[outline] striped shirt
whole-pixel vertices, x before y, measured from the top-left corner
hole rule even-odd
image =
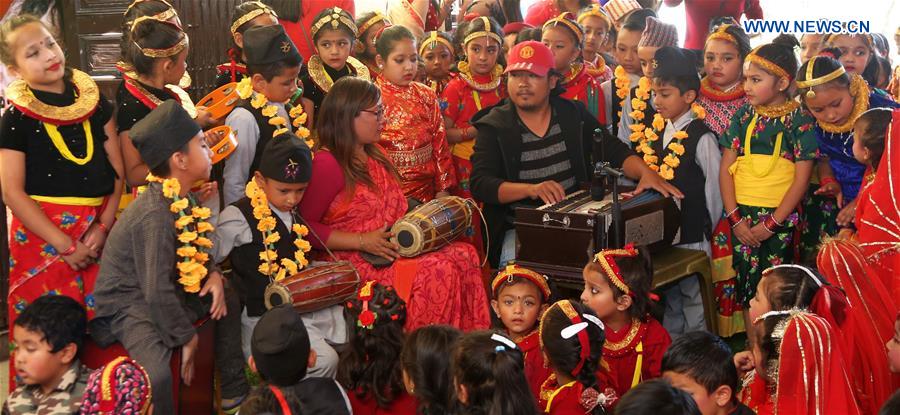
[[[522,133],[522,151],[518,182],[523,183],[536,184],[551,180],[558,182],[568,194],[576,190],[578,185],[561,128],[556,119],[555,110],[550,122],[550,126],[543,137],[537,136],[519,119],[519,123]],[[539,200],[522,200],[518,206],[539,206],[544,203]]]

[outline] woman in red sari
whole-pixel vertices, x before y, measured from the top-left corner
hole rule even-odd
[[[351,261],[364,281],[373,280],[395,287],[408,304],[407,331],[429,324],[448,324],[464,330],[482,329],[489,327],[488,301],[481,277],[477,254],[470,244],[455,242],[439,250],[411,258],[398,258],[396,246],[388,240],[390,233],[386,230],[407,211],[407,202],[400,187],[396,171],[382,148],[377,145],[384,125],[384,115],[380,90],[371,82],[346,76],[336,83],[322,104],[316,127],[319,136],[313,166],[313,176],[300,207],[302,216],[321,239],[312,238],[313,245],[319,249],[327,247],[340,259]],[[390,266],[376,268],[361,257],[364,252],[394,261]]]

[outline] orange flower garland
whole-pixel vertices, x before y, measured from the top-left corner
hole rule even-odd
[[[250,77],[245,77],[237,86],[237,92],[240,98],[245,99],[250,99],[251,106],[256,109],[262,109],[262,115],[269,118],[268,124],[279,127],[273,134],[273,137],[290,131],[288,123],[284,118],[277,115],[278,108],[274,105],[270,105],[267,97],[254,91],[250,82]],[[302,106],[297,105],[289,111],[289,116],[292,120],[291,124],[296,130],[296,135],[300,138],[306,141],[307,145],[312,148],[314,144],[310,138],[310,131],[304,125],[307,120],[307,115],[303,110]]]
[[[616,95],[621,99],[620,108],[624,108],[626,100],[630,92],[630,79],[623,66],[619,65],[614,71],[614,84],[616,87]],[[622,115],[621,111],[617,115],[620,119]]]
[[[305,254],[311,250],[311,244],[302,238],[309,233],[308,227],[296,223],[292,225],[292,230],[297,236],[293,243],[297,249],[293,259],[283,257],[280,262],[274,244],[281,239],[279,232],[275,231],[276,221],[268,204],[267,197],[252,178],[245,188],[245,192],[250,201],[253,211],[254,218],[258,219],[257,230],[262,233],[265,249],[259,255],[261,263],[258,269],[260,273],[269,277],[279,282],[288,275],[294,275],[301,269],[309,264]]]
[[[635,124],[631,126],[633,132],[629,138],[633,142],[638,143],[635,150],[643,155],[643,159],[650,169],[656,171],[666,180],[674,180],[674,169],[680,165],[679,157],[683,155],[685,150],[682,142],[689,136],[683,129],[674,133],[673,139],[667,147],[670,153],[663,157],[662,163],[659,163],[659,157],[652,148],[652,143],[659,139],[659,134],[664,131],[666,123],[660,114],[655,114],[651,127],[646,128],[641,124]],[[690,107],[695,119],[705,119],[706,111],[699,105],[695,103]]]

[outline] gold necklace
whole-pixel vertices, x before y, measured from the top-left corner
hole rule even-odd
[[[584,68],[584,64],[580,62],[574,62],[570,67],[569,72],[565,78],[562,82],[562,85],[568,85],[572,81],[578,77],[581,73]]]
[[[313,55],[307,64],[308,72],[310,77],[313,81],[323,92],[328,93],[333,86],[334,81],[327,72],[319,55]],[[348,64],[352,69],[350,75],[370,81],[370,73],[368,69],[362,62],[349,55],[345,64],[345,69]]]
[[[760,115],[767,118],[780,118],[796,110],[800,105],[799,103],[793,100],[788,100],[783,103],[774,105],[757,105],[753,106],[754,111]]]
[[[621,350],[631,344],[637,335],[642,325],[641,321],[636,318],[632,320],[632,324],[627,334],[624,339],[618,342],[610,342],[608,339],[603,346],[604,350],[613,352]]]
[[[76,69],[72,69],[72,82],[76,90],[75,102],[69,105],[61,107],[47,104],[39,100],[25,81],[21,79],[11,82],[5,92],[6,96],[15,107],[30,117],[57,125],[67,125],[81,122],[90,117],[98,106],[100,94],[97,84],[85,73]]]
[[[491,72],[491,81],[487,83],[480,83],[475,80],[471,72],[469,64],[465,61],[458,62],[459,75],[468,85],[477,91],[486,92],[494,91],[499,87],[502,77],[503,67],[499,64],[494,67]]]
[[[854,74],[851,79],[850,91],[854,104],[851,113],[846,121],[842,124],[834,124],[817,120],[818,125],[825,131],[831,133],[843,133],[851,131],[860,115],[869,108],[869,103],[870,93],[868,85],[862,77]]]

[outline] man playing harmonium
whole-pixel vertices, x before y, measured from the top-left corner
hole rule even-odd
[[[635,153],[619,140],[605,136],[599,141],[594,140],[594,131],[602,127],[581,103],[559,97],[558,81],[563,77],[554,70],[553,56],[549,48],[539,42],[529,41],[517,45],[510,51],[507,69],[509,98],[494,107],[484,109],[474,116],[472,123],[478,130],[472,161],[473,167],[471,186],[474,197],[483,203],[490,244],[489,258],[493,267],[498,267],[514,259],[516,237],[513,223],[515,207],[556,203],[591,179],[594,161],[605,161],[615,168],[621,168],[627,177],[638,181],[635,193],[654,188],[664,196],[683,197],[682,193],[649,168]]]

